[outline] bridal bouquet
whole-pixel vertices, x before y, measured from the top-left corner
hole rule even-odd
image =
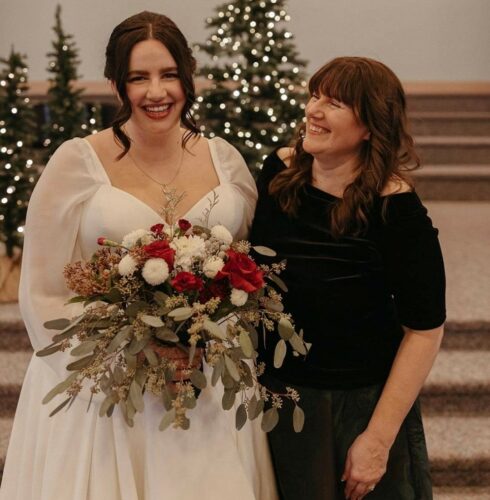
[[[181,220],[174,224],[156,224],[149,230],[139,229],[125,236],[121,243],[99,238],[100,247],[89,260],[66,265],[64,274],[68,287],[77,294],[70,302],[84,302],[83,313],[75,318],[50,320],[43,326],[58,331],[51,344],[36,354],[42,356],[69,349],[74,359],[66,368],[71,374],[48,393],[42,403],[47,403],[60,394],[68,396],[51,414],[71,404],[86,383],[93,395],[102,392],[105,397],[100,406],[100,416],[110,416],[118,404],[128,426],[133,426],[135,413],[144,411],[144,393],[151,393],[162,399],[165,410],[159,428],[163,430],[171,425],[185,429],[191,424],[186,411],[195,407],[199,393],[208,383],[201,362],[204,358],[210,372],[210,384],[215,385],[220,379],[224,387],[222,406],[226,411],[236,407],[236,426],[239,430],[247,420],[262,416],[262,430],[269,431],[276,425],[284,397],[295,403],[293,426],[298,433],[305,422],[297,392],[289,387],[284,394],[272,393],[258,382],[264,366],[256,361],[259,334],[276,343],[274,365],[280,368],[289,347],[294,355],[307,355],[308,346],[295,330],[290,316],[283,311],[279,289],[287,290],[279,275],[285,263],[258,266],[250,255],[251,245],[248,241],[233,242],[232,234],[223,226],[217,225],[210,229]],[[185,352],[185,366],[178,366],[172,353],[177,348]],[[255,246],[253,251],[270,256],[276,255],[271,249]]]

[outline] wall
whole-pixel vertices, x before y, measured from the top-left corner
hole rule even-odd
[[[300,53],[310,61],[309,70],[313,70],[335,55],[364,55],[380,59],[394,69],[403,81],[490,81],[490,18],[487,0],[336,0],[289,0],[288,10],[292,17],[289,28],[294,33]],[[87,80],[102,80],[104,49],[111,29],[125,17],[144,9],[158,11],[169,15],[181,28],[191,42],[205,41],[207,33],[204,27],[204,19],[213,14],[214,7],[223,3],[217,0],[62,0],[64,30],[74,35],[80,51],[82,77]],[[29,56],[30,80],[46,79],[46,53],[50,48],[56,0],[0,0],[0,56],[6,56],[11,45]]]

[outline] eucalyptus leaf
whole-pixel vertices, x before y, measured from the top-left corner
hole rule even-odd
[[[297,405],[296,404],[293,413],[293,427],[295,432],[297,433],[301,432],[304,426],[305,419],[305,415],[303,410]]]
[[[151,366],[158,366],[159,362],[158,356],[155,353],[151,347],[148,346],[143,349],[146,358]]]
[[[131,369],[135,369],[137,365],[137,359],[135,355],[131,354],[128,350],[128,348],[124,349],[124,354],[127,366]]]
[[[261,427],[264,432],[269,432],[274,429],[277,424],[279,420],[279,416],[278,412],[276,408],[270,408],[263,415],[261,423]]]
[[[58,334],[53,336],[52,340],[55,342],[59,342],[63,340],[71,338],[81,330],[81,326],[77,324],[70,326],[69,328]]]
[[[69,371],[77,371],[82,369],[90,365],[91,362],[95,359],[95,355],[92,354],[85,357],[79,359],[67,365],[66,368]]]
[[[102,403],[99,408],[99,417],[101,417],[106,416],[111,405],[115,404],[115,399],[113,394],[112,393],[106,397]]]
[[[255,414],[252,420],[256,418],[263,412],[265,404],[265,402],[263,399],[259,399],[256,406],[255,410]]]
[[[270,257],[274,257],[278,254],[275,251],[267,247],[258,245],[260,246],[254,246],[252,247],[255,251],[261,255],[262,255]]]
[[[47,356],[59,351],[60,350],[62,346],[59,344],[52,344],[36,352],[36,356],[38,357],[42,357]]]
[[[244,355],[248,358],[252,357],[254,353],[254,349],[252,341],[249,336],[248,332],[242,331],[240,334],[239,338],[239,342]]]
[[[144,315],[141,316],[141,321],[146,324],[152,327],[158,328],[164,326],[164,324],[160,317],[156,316]]]
[[[159,328],[157,328],[155,332],[155,336],[159,339],[163,341],[177,343],[175,342],[179,342],[179,338],[173,330],[165,326]]]
[[[226,354],[224,355],[225,365],[227,370],[232,379],[239,383],[240,380],[240,375],[237,367],[235,362],[227,355]]]
[[[224,361],[222,357],[220,357],[213,368],[211,383],[213,387],[215,386],[222,374],[224,369]]]
[[[153,293],[154,301],[160,306],[165,306],[165,304],[167,300],[169,297],[168,295],[161,291],[157,291]]]
[[[190,427],[190,421],[187,417],[183,416],[180,423],[180,427],[184,430],[188,430]]]
[[[138,384],[142,389],[144,387],[148,376],[147,369],[144,367],[139,367],[136,372],[135,375],[134,379]]]
[[[82,356],[90,354],[92,354],[94,350],[97,345],[97,341],[92,340],[88,340],[83,342],[71,350],[70,354],[73,356]]]
[[[242,360],[240,363],[240,365],[245,373],[243,377],[243,381],[247,387],[253,387],[254,385],[254,381],[251,369],[250,368],[249,364]]]
[[[266,309],[267,309],[274,312],[283,312],[284,310],[284,306],[281,302],[270,299],[265,300],[264,298],[265,302],[265,305]]]
[[[168,316],[175,320],[177,322],[185,321],[186,320],[191,317],[193,313],[193,309],[189,307],[181,307],[173,310],[168,313]]]
[[[234,390],[235,389],[225,389],[222,399],[222,407],[224,410],[228,410],[232,408],[234,404],[235,400],[235,396],[236,394]]]
[[[162,388],[162,394],[161,392],[162,397],[162,401],[165,409],[168,411],[172,408],[172,403],[173,399],[170,391],[167,385]]]
[[[194,359],[196,354],[196,350],[197,350],[196,344],[192,344],[189,349],[188,354],[188,361],[189,365],[192,365]]]
[[[285,317],[282,317],[279,321],[278,326],[278,330],[279,334],[282,338],[283,339],[287,341],[288,340],[295,334],[294,328],[290,320]]]
[[[116,288],[111,288],[108,293],[104,295],[103,299],[108,302],[112,304],[117,303],[122,301],[122,295],[120,291]]]
[[[258,333],[256,328],[250,323],[244,320],[241,320],[241,324],[245,327],[249,334],[253,345],[254,349],[258,349]]]
[[[47,329],[56,330],[64,330],[70,326],[71,322],[69,319],[65,318],[60,318],[58,319],[52,320],[45,322],[43,326]]]
[[[203,328],[211,335],[216,338],[218,338],[222,340],[226,340],[226,331],[222,330],[218,324],[210,320],[205,320],[203,323]]]
[[[231,389],[235,387],[236,383],[235,381],[223,367],[222,380],[223,385],[225,389]]]
[[[245,405],[242,402],[237,409],[235,417],[235,421],[236,429],[239,430],[243,427],[247,420],[247,413]]]
[[[49,417],[51,417],[53,416],[66,406],[70,401],[73,398],[70,396],[54,409],[49,415]]]
[[[72,373],[62,382],[58,384],[46,394],[42,401],[42,404],[45,404],[52,400],[55,396],[62,393],[66,391],[76,379],[79,373]]]
[[[275,348],[274,355],[274,367],[279,369],[282,365],[284,361],[286,354],[287,350],[287,346],[285,341],[284,339],[280,339],[277,343]]]
[[[119,405],[120,409],[126,423],[129,427],[133,427],[134,425],[134,421],[128,417],[128,411],[127,402],[124,400],[120,400]]]
[[[109,328],[113,324],[111,319],[109,318],[103,318],[87,322],[87,326],[91,328],[98,329],[102,329]]]
[[[148,336],[146,336],[138,340],[135,336],[127,348],[129,353],[133,355],[137,355],[140,352],[146,347],[150,340]]]
[[[131,325],[126,325],[116,334],[109,344],[106,350],[107,353],[110,354],[116,351],[126,339],[130,336],[132,328]]]
[[[282,279],[276,274],[272,273],[269,277],[269,279],[275,283],[283,292],[288,292],[288,289],[286,285]]]
[[[144,409],[144,402],[142,394],[142,387],[134,379],[131,384],[129,393],[131,401],[136,411],[142,412]]]
[[[106,413],[108,418],[112,417],[113,412],[115,408],[115,403],[112,403],[109,407]]]
[[[255,394],[249,399],[247,407],[248,419],[252,420],[256,417],[255,413],[257,404],[257,399]]]
[[[288,340],[295,351],[302,355],[306,355],[307,353],[306,347],[303,341],[299,336],[298,334],[294,333],[290,339]]]
[[[191,372],[190,379],[193,385],[199,389],[204,389],[207,385],[207,380],[203,372],[197,369],[195,369]]]
[[[76,296],[74,297],[73,297],[67,301],[67,304],[70,304],[83,302],[85,301],[85,297],[83,296]]]
[[[132,318],[136,317],[139,312],[146,309],[148,307],[147,306],[146,302],[142,301],[136,301],[132,303],[126,308],[126,315],[131,318]]]
[[[160,431],[164,431],[166,429],[174,422],[176,414],[175,408],[171,408],[170,410],[166,412],[161,421],[159,425],[159,429]]]
[[[114,380],[117,385],[121,385],[124,382],[125,376],[124,370],[118,365],[116,365],[114,369]]]
[[[195,408],[197,403],[196,398],[193,394],[187,394],[184,398],[183,403],[185,408],[190,409],[191,409]]]

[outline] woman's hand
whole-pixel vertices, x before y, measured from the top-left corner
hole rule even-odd
[[[346,481],[345,494],[347,500],[360,500],[370,493],[385,473],[390,448],[377,437],[368,431],[364,431],[356,439],[348,450],[345,468],[342,478],[343,481]]]

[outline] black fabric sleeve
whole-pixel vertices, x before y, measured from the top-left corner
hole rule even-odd
[[[387,200],[386,217],[383,239],[383,250],[386,267],[386,275],[396,306],[399,319],[402,325],[415,330],[427,330],[435,328],[443,324],[446,318],[445,301],[445,275],[443,259],[438,237],[438,230],[434,228],[425,208],[416,194],[412,192],[392,196]]]

